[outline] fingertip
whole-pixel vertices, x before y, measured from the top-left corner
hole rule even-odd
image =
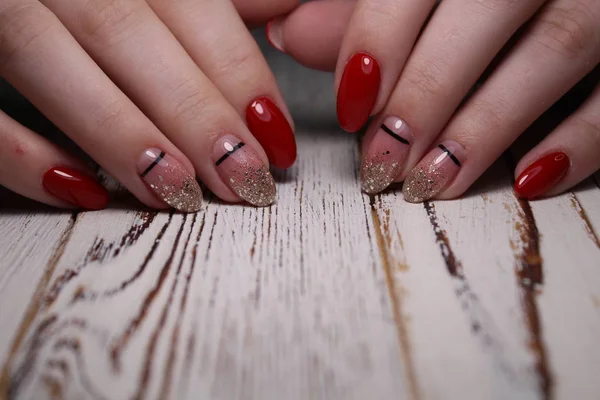
[[[271,45],[273,47],[279,51],[285,53],[283,35],[283,24],[285,20],[283,17],[278,17],[268,22],[266,26],[266,36],[268,41]]]
[[[286,17],[280,24],[281,30],[282,47],[286,53],[302,64],[310,68],[326,71],[334,71],[343,38],[350,18],[354,8],[354,2],[339,0],[324,0],[316,2],[310,2],[303,4]]]

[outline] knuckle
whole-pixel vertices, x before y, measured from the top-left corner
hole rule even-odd
[[[172,91],[170,98],[172,99],[173,109],[171,114],[173,119],[180,124],[185,125],[202,117],[202,116],[210,106],[211,102],[210,95],[208,94],[190,80],[186,80]]]
[[[470,112],[470,117],[465,120],[466,122],[464,126],[461,126],[461,131],[456,134],[467,143],[472,143],[482,140],[481,136],[482,132],[486,132],[492,135],[507,131],[507,121],[510,121],[510,107],[506,101],[496,97],[492,101],[480,99],[469,104]]]
[[[216,68],[220,76],[231,76],[235,77],[240,75],[241,71],[256,70],[255,54],[252,49],[245,46],[236,45],[222,53],[227,56],[217,61]]]
[[[94,122],[94,126],[92,129],[91,137],[99,139],[105,137],[105,133],[108,132],[116,131],[118,126],[123,124],[126,119],[124,115],[122,104],[118,101],[114,101],[98,109],[95,114]]]
[[[593,13],[579,3],[573,3],[580,6],[573,5],[568,8],[557,6],[549,6],[541,13],[536,22],[534,36],[544,46],[566,57],[571,58],[579,57],[594,50],[595,44],[597,45],[599,41],[598,34],[598,26],[594,19]]]
[[[444,73],[440,62],[427,61],[416,67],[406,71],[405,78],[411,87],[412,94],[418,98],[422,98],[423,96],[430,97],[444,96],[448,94],[451,88],[443,79]]]
[[[472,0],[477,4],[486,9],[497,11],[502,11],[510,9],[516,4],[520,3],[523,0]]]
[[[591,148],[595,149],[600,150],[600,122],[597,121],[595,122],[583,116],[576,117],[575,123],[580,126],[581,131],[586,133],[590,141]]]
[[[79,10],[79,19],[82,33],[89,37],[102,38],[104,39],[116,36],[130,28],[133,24],[135,18],[139,16],[139,12],[145,5],[144,0],[88,0]]]
[[[43,37],[45,33],[57,24],[54,16],[47,8],[36,2],[22,4],[16,3],[0,9],[0,71],[4,69],[15,57],[25,52],[27,48]]]

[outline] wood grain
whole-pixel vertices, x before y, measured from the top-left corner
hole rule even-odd
[[[462,200],[415,205],[404,202],[398,189],[373,197],[361,194],[357,182],[358,155],[355,137],[335,131],[311,131],[298,134],[299,164],[287,171],[276,171],[280,198],[275,206],[262,209],[223,204],[209,197],[205,209],[194,215],[142,211],[125,206],[94,213],[13,213],[0,216],[0,228],[15,233],[0,240],[5,256],[0,267],[0,302],[3,364],[0,385],[0,398],[23,399],[199,399],[350,399],[381,398],[432,399],[445,398],[502,399],[599,398],[600,387],[594,373],[600,368],[600,250],[597,233],[600,226],[600,187],[591,179],[564,196],[530,203],[516,199],[511,189],[511,159],[500,159]]]

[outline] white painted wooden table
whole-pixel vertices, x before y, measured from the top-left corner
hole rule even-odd
[[[600,240],[600,190],[597,179],[590,179],[570,194],[531,203],[517,200],[511,191],[510,159],[502,158],[462,200],[414,205],[403,202],[399,190],[372,197],[361,194],[357,180],[358,157],[356,137],[332,129],[315,127],[298,132],[299,161],[290,171],[274,173],[279,183],[279,201],[265,210],[224,204],[210,197],[204,210],[194,215],[143,211],[124,194],[106,211],[73,214],[41,208],[9,195],[2,196],[0,216],[0,398],[32,399],[600,399]]]

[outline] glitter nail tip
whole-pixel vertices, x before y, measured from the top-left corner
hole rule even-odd
[[[406,201],[412,203],[419,203],[431,199],[442,191],[456,176],[460,170],[465,151],[461,145],[453,141],[445,141],[429,152],[411,172],[406,179],[403,186],[403,193]]]
[[[195,212],[200,210],[203,198],[201,189],[195,178],[174,158],[163,151],[155,148],[145,150],[139,158],[137,168],[142,179],[155,194],[160,199],[172,207],[183,212]]]
[[[396,117],[390,116],[385,119],[367,146],[361,165],[360,181],[362,190],[368,194],[376,194],[386,189],[401,172],[405,161],[408,155],[413,139],[412,129],[401,119]]]
[[[268,167],[252,149],[247,145],[234,136],[228,135],[219,139],[215,144],[213,155],[216,168],[222,180],[242,199],[255,206],[262,207],[272,204],[276,199],[276,186]]]

